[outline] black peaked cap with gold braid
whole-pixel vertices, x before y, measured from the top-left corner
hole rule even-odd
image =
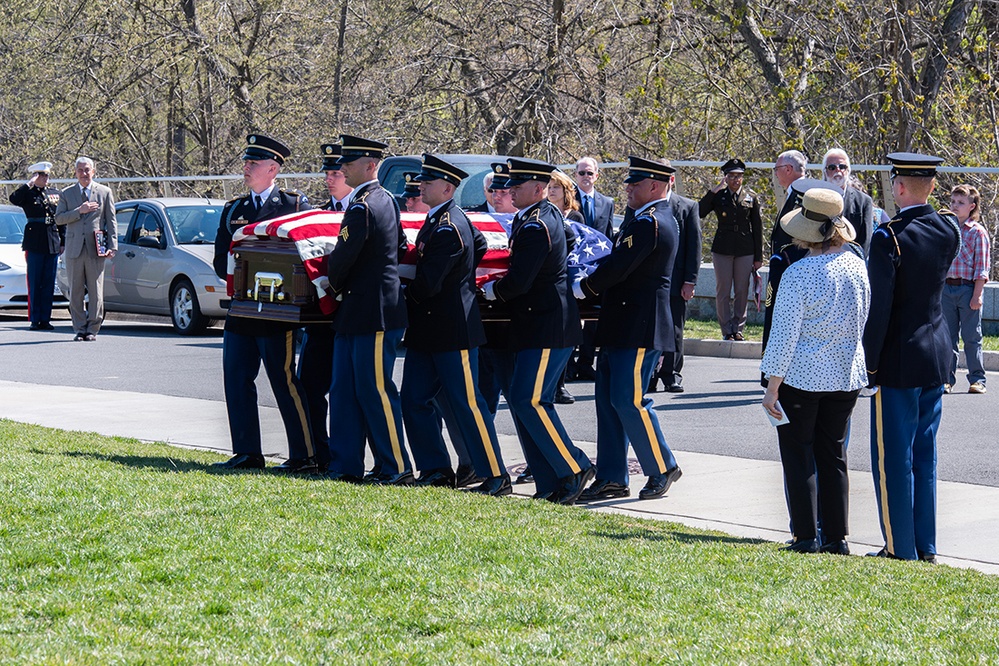
[[[659,162],[635,156],[629,156],[629,171],[624,183],[636,183],[646,179],[651,179],[661,181],[668,182],[677,169],[670,166],[666,165]]]
[[[242,160],[259,160],[272,159],[283,165],[284,161],[291,155],[291,151],[286,145],[271,137],[261,134],[249,134],[247,137],[247,145],[244,150]]]
[[[468,173],[436,156],[431,154],[424,153],[421,171],[413,180],[425,182],[442,179],[456,186],[460,184],[463,179],[468,177]]]

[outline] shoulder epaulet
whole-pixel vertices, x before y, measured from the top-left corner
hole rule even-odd
[[[948,209],[944,208],[943,208],[938,211],[939,214],[943,215],[947,215],[957,217],[957,215],[953,212]]]

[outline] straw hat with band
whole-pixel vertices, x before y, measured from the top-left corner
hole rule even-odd
[[[843,196],[837,192],[826,188],[811,188],[802,195],[801,208],[796,208],[781,219],[781,226],[793,238],[809,243],[821,243],[831,239],[834,229],[839,229],[841,235],[848,241],[853,241],[856,237],[856,232],[852,224],[841,216],[843,211]]]

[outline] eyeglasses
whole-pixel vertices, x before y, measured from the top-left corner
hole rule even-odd
[[[496,190],[489,188],[491,189],[487,189],[487,192],[491,194],[495,193],[496,191]]]
[[[780,165],[776,165],[773,167],[773,171],[777,171],[782,168],[790,168],[791,165],[787,164],[782,164]]]
[[[846,171],[850,169],[849,165],[843,164],[830,164],[825,167],[826,171],[830,172],[830,173],[834,172],[838,170],[842,171]]]
[[[591,176],[595,175],[595,172],[591,171],[577,171],[577,174],[581,176]]]

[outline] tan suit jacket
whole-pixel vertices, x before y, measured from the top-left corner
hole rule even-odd
[[[109,250],[117,250],[117,227],[113,194],[110,188],[95,182],[91,182],[88,200],[97,202],[99,206],[97,211],[81,216],[78,209],[83,202],[82,191],[79,183],[71,185],[63,190],[55,215],[56,225],[66,225],[65,254],[66,258],[75,258],[81,255],[85,246],[91,248],[90,252],[96,257],[95,230],[102,229],[107,233]]]

